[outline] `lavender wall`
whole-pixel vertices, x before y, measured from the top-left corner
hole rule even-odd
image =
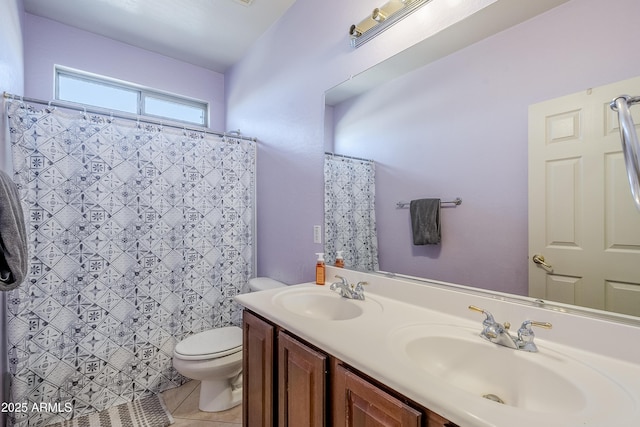
[[[22,21],[24,14],[22,0],[4,0],[0,15],[0,73],[0,93],[6,92],[19,95],[23,95],[24,85],[23,45],[22,30]],[[8,351],[6,339],[6,319],[5,315],[6,301],[6,295],[0,291],[0,402],[7,402],[9,398],[8,393],[8,362],[7,357]],[[11,169],[9,144],[5,139],[5,120],[0,120],[0,169],[7,171]],[[0,411],[0,426],[4,426],[6,422],[6,414]],[[0,104],[4,110],[4,102],[0,102]]]
[[[224,78],[222,74],[151,52],[33,15],[26,14],[24,30],[25,38],[25,96],[46,100],[54,99],[54,65],[61,65],[130,82],[144,86],[209,102],[210,106],[210,127],[215,130],[225,130]]]
[[[24,14],[22,0],[4,0],[0,12],[0,93],[6,92],[18,95],[23,95],[24,89],[24,63],[23,48],[22,25]],[[7,170],[11,168],[10,157],[10,148],[4,140],[5,135],[4,120],[0,120],[0,169]]]
[[[640,30],[633,21],[640,13],[640,4],[635,0],[573,0],[538,17],[413,72],[346,106],[336,108],[336,152],[378,160],[378,212],[381,268],[470,285],[523,294],[527,292],[527,109],[529,104],[638,75],[640,68],[640,56],[627,58],[629,52],[637,51]],[[322,153],[324,149],[322,92],[333,86],[344,72],[385,59],[388,46],[386,33],[354,52],[344,47],[345,16],[354,16],[351,9],[334,16],[331,11],[353,8],[366,11],[371,1],[348,6],[337,0],[322,2],[299,0],[227,78],[228,122],[233,126],[248,127],[264,140],[259,159],[259,273],[294,282],[313,278],[313,254],[322,247],[311,243],[312,224],[322,224]],[[443,211],[443,244],[436,248],[419,248],[411,246],[408,210],[395,210],[396,201],[422,197],[459,197],[465,199],[461,207]],[[626,29],[625,38],[616,37],[610,30],[611,21]],[[332,18],[308,23],[307,16],[332,16]],[[411,25],[406,20],[399,27]]]
[[[21,94],[24,86],[23,45],[21,27],[24,13],[22,0],[3,0],[3,3],[0,15],[0,45],[3,47],[0,50],[0,90],[12,93]]]
[[[356,50],[349,46],[348,31],[350,25],[361,20],[371,10],[380,5],[380,0],[325,1],[297,0],[280,20],[254,46],[249,54],[226,74],[227,126],[232,129],[239,128],[260,138],[258,157],[258,273],[289,283],[308,281],[314,278],[315,252],[322,252],[322,244],[313,244],[313,225],[323,224],[324,91],[446,27],[450,23],[495,0],[480,0],[472,2],[441,1],[416,12],[397,25],[389,29],[380,37]]]

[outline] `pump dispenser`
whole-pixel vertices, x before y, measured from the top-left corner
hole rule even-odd
[[[316,284],[319,285],[324,285],[325,281],[325,266],[324,253],[316,253],[317,257],[318,255],[316,266]]]
[[[343,255],[343,251],[337,251],[337,253],[335,261],[335,267],[338,267],[343,268],[345,264],[344,261]]]

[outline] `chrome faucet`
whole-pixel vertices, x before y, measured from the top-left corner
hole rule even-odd
[[[520,328],[517,332],[517,337],[512,336],[509,331],[510,325],[507,321],[503,325],[495,321],[493,315],[489,312],[476,306],[470,305],[468,309],[485,314],[486,318],[483,322],[484,327],[479,336],[499,345],[514,349],[537,353],[538,349],[534,342],[535,336],[530,326],[535,326],[550,329],[553,324],[546,322],[540,322],[527,320],[523,322]]]
[[[363,285],[367,285],[367,282],[359,282],[355,285],[349,284],[347,279],[341,276],[337,275],[335,277],[342,280],[339,282],[335,282],[330,285],[330,289],[339,291],[339,292],[342,297],[350,299],[363,300],[365,299],[364,294],[364,290]]]

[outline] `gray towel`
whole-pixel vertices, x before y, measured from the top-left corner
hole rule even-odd
[[[413,239],[413,245],[436,245],[440,243],[441,239],[440,212],[440,199],[420,199],[410,201],[410,211]]]
[[[24,280],[27,274],[28,265],[27,238],[23,212],[17,187],[11,178],[4,172],[0,170],[0,291],[7,291],[18,287]]]

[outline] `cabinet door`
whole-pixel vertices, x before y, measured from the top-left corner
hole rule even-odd
[[[458,427],[457,425],[451,422],[437,414],[431,411],[428,411],[428,421],[427,426],[430,427]]]
[[[273,377],[275,350],[274,346],[275,334],[275,327],[245,310],[243,316],[243,426],[248,427],[274,427],[274,403],[273,399],[276,385]]]
[[[421,413],[372,384],[341,366],[337,366],[335,372],[333,394],[333,427],[421,427]]]
[[[286,333],[280,332],[278,336],[278,367],[279,413],[278,418],[280,427],[292,426],[324,427],[325,423],[326,404],[325,406],[326,386],[327,356],[308,347]]]

